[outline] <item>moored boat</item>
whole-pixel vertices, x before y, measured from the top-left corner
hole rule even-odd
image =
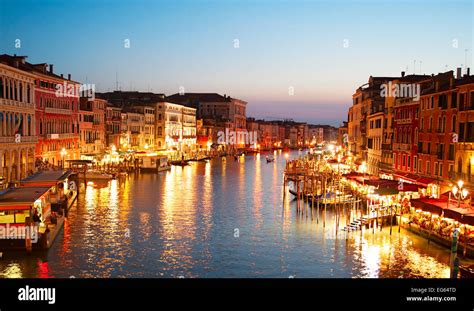
[[[112,174],[106,173],[99,171],[93,170],[89,170],[85,172],[85,179],[90,180],[110,180],[114,178],[114,175]],[[79,174],[80,179],[81,178],[84,178],[84,174]]]
[[[69,209],[77,198],[76,175],[69,171],[45,171],[33,175],[21,181],[19,188],[10,188],[0,193],[0,244],[2,249],[25,249],[28,251],[35,249],[48,249],[53,243],[56,237],[62,228]]]

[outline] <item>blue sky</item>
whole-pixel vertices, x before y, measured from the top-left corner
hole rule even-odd
[[[54,63],[56,73],[71,73],[74,79],[82,82],[95,83],[99,91],[115,90],[117,73],[120,88],[174,94],[183,86],[186,92],[218,92],[248,101],[248,115],[269,118],[289,118],[316,123],[329,123],[337,125],[347,118],[346,113],[355,89],[367,81],[369,75],[390,76],[397,75],[402,71],[431,74],[453,69],[465,64],[467,48],[468,65],[472,67],[473,33],[473,21],[474,11],[472,1],[182,1],[20,1],[0,0],[0,52],[28,56],[30,62]],[[15,48],[15,39],[21,39],[21,48]],[[130,39],[130,48],[123,47],[126,39]],[[236,38],[239,44],[238,48],[233,47]],[[457,40],[457,49],[453,45],[453,40]],[[288,94],[291,86],[295,94]]]

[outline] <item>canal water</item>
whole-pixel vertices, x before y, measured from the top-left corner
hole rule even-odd
[[[266,163],[264,154],[242,157],[238,162],[229,157],[226,162],[216,158],[208,162],[197,162],[185,167],[173,167],[171,171],[154,174],[132,175],[108,182],[82,185],[81,194],[75,207],[71,210],[63,231],[49,251],[30,254],[5,252],[0,260],[0,277],[59,277],[64,278],[77,277],[203,277],[348,278],[449,277],[449,254],[447,250],[403,230],[394,229],[391,236],[387,227],[381,232],[364,231],[346,234],[339,230],[336,236],[335,215],[330,208],[326,214],[301,215],[296,212],[296,203],[290,194],[283,200],[282,185],[285,156],[279,152],[274,163]],[[289,159],[298,156],[298,152],[290,152]]]

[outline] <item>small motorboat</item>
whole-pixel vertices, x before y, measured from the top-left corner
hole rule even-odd
[[[276,161],[275,160],[275,158],[271,155],[266,157],[266,162],[269,163]]]
[[[87,170],[85,174],[85,179],[90,180],[110,180],[114,178],[115,177],[111,174],[105,173],[99,171],[91,170]],[[78,176],[82,179],[84,178],[84,174],[79,173]]]

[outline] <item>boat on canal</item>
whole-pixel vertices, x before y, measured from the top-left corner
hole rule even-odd
[[[353,195],[340,195],[342,194],[335,195],[337,194],[333,192],[329,192],[325,194],[327,195],[320,194],[318,195],[314,195],[310,193],[301,193],[299,194],[300,198],[306,201],[312,201],[314,197],[315,202],[319,201],[319,203],[324,204],[334,204],[337,202],[343,202],[353,197],[351,196]],[[290,194],[298,198],[298,194],[295,190],[289,189]]]
[[[273,162],[275,161],[275,157],[274,159],[273,155],[268,155],[266,158],[266,162],[269,163]]]
[[[62,228],[68,212],[77,197],[77,176],[70,171],[45,171],[33,175],[21,181],[19,187],[10,188],[0,193],[0,244],[2,249],[9,250],[18,250],[49,249]]]
[[[171,169],[171,165],[169,164],[167,156],[161,155],[157,155],[155,156],[149,156],[143,157],[141,158],[140,167],[140,172],[146,172],[155,173],[163,171],[166,171]]]

